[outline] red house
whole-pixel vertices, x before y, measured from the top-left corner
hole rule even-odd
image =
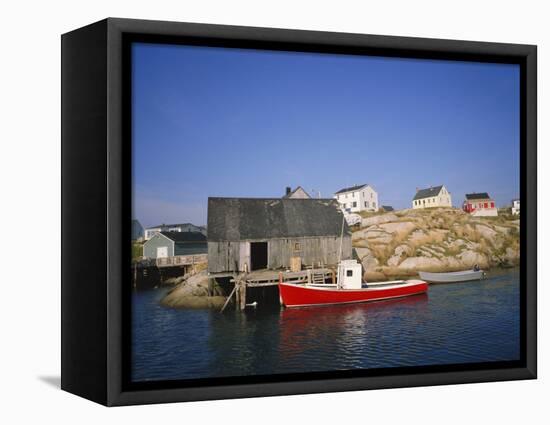
[[[489,197],[488,193],[473,193],[469,194],[466,194],[466,199],[463,204],[463,210],[466,212],[475,216],[497,216],[498,212],[494,200]]]

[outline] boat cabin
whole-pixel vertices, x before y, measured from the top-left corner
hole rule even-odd
[[[338,265],[338,287],[344,289],[362,289],[362,268],[361,264],[357,262],[358,261],[353,259],[351,260],[345,260],[341,261]]]

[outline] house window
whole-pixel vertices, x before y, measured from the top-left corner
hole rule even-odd
[[[346,276],[348,277],[352,277],[353,275],[353,270],[346,270]]]
[[[373,201],[372,206],[375,210],[376,208],[376,203],[374,202]]]
[[[294,251],[300,251],[301,249],[301,244],[299,242],[295,242],[294,245]]]
[[[355,207],[353,208],[357,207],[357,202],[354,201],[352,204],[352,207]]]
[[[365,201],[365,207],[368,208],[369,206],[369,202],[367,201]]]
[[[371,191],[370,195],[371,199],[373,198],[373,194]]]
[[[488,203],[484,203],[484,208],[488,208]]]
[[[491,208],[494,208],[495,207],[494,202],[491,202]]]

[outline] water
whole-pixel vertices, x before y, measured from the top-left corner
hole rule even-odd
[[[385,302],[299,309],[260,308],[248,312],[227,311],[223,314],[212,310],[176,310],[163,307],[158,303],[166,290],[137,291],[133,293],[132,377],[133,381],[202,378],[372,368],[513,360],[519,360],[519,272],[515,271],[497,274],[484,281],[429,286],[429,294]]]

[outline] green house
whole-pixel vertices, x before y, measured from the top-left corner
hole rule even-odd
[[[190,255],[203,254],[207,253],[207,240],[205,235],[199,232],[160,232],[144,243],[143,250],[143,256],[147,258],[163,258],[184,255]]]

